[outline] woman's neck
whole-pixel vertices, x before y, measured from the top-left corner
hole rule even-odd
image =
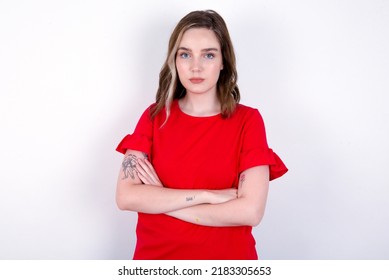
[[[220,103],[216,95],[192,94],[186,94],[183,98],[179,100],[179,105],[181,110],[185,113],[189,115],[196,116],[210,116],[214,115],[219,114],[221,110]]]

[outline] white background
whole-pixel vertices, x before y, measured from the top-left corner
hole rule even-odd
[[[254,231],[260,258],[269,259],[389,259],[389,185],[388,180],[389,106],[389,2],[384,0],[276,1],[144,1],[20,1],[2,0],[0,7],[0,259],[127,259],[132,257],[135,239],[136,214],[117,211],[114,198],[116,179],[122,158],[114,149],[125,134],[131,133],[141,113],[154,100],[160,68],[165,58],[168,39],[176,23],[188,12],[199,9],[216,9],[227,22],[236,50],[242,103],[259,109],[265,119],[269,144],[282,158],[290,170],[284,177],[272,182],[265,218]]]

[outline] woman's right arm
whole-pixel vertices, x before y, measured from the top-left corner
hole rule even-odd
[[[116,200],[119,209],[152,214],[157,214],[170,212],[192,206],[203,204],[216,204],[225,202],[236,198],[237,194],[235,189],[219,191],[199,190],[188,189],[187,190],[164,188],[157,178],[152,184],[143,184],[137,171],[138,160],[147,158],[147,155],[139,151],[131,150],[127,150],[122,163],[117,183]]]

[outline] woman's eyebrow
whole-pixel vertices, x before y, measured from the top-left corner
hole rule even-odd
[[[216,51],[216,52],[220,50],[217,48],[206,48],[201,50],[203,52]],[[189,48],[183,47],[179,47],[178,50],[182,50],[190,52],[191,52],[193,51]]]
[[[217,48],[208,48],[201,50],[205,52],[212,51],[216,51],[216,52],[220,50]]]
[[[191,52],[191,49],[184,47],[179,47],[178,50],[182,50]]]

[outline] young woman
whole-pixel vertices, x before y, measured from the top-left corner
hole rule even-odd
[[[133,259],[258,259],[254,239],[251,233],[253,227],[260,223],[265,210],[269,181],[283,175],[288,170],[279,157],[268,147],[263,120],[258,110],[239,104],[240,94],[236,83],[237,75],[234,51],[225,22],[215,11],[192,11],[178,23],[170,38],[167,59],[161,70],[156,102],[143,113],[132,135],[127,135],[116,149],[125,155],[117,183],[117,203],[120,210],[138,211],[137,242]]]

